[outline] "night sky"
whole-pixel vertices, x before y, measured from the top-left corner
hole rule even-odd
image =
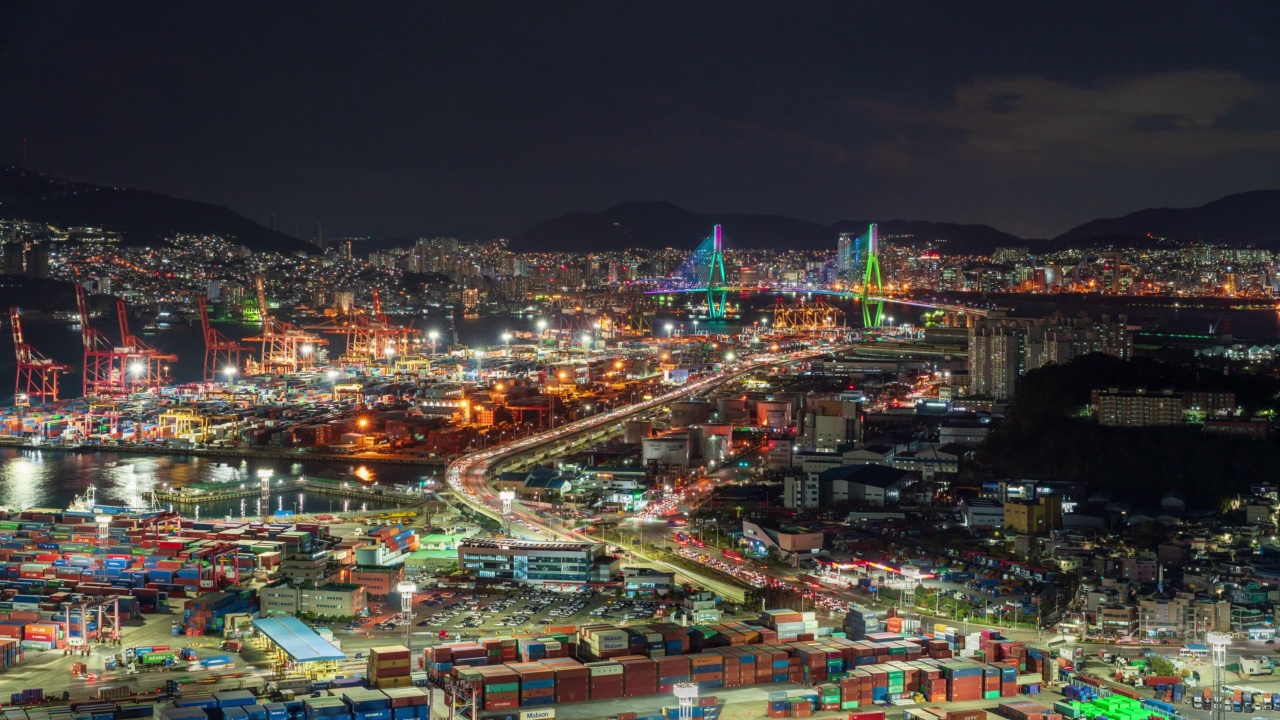
[[[300,221],[307,237],[322,220],[327,234],[511,236],[534,222],[576,210],[597,211],[628,200],[668,200],[699,212],[777,212],[816,221],[896,218],[986,223],[1026,237],[1050,237],[1084,221],[1153,206],[1194,206],[1230,193],[1280,185],[1280,3],[1268,2],[936,2],[474,2],[40,2],[0,6],[0,163],[20,165],[25,137],[32,170],[81,181],[134,187],[223,204],[265,224],[277,212],[283,231]]]

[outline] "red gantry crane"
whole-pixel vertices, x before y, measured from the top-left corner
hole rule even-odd
[[[84,289],[82,285],[76,284],[76,296],[84,350],[83,381],[83,395],[90,397],[112,397],[126,394],[125,377],[130,354],[126,348],[116,346],[101,332],[91,326]]]
[[[177,361],[177,355],[164,353],[148,345],[130,332],[126,304],[122,299],[117,299],[117,312],[122,346],[129,351],[128,372],[125,379],[127,389],[131,392],[159,387],[169,382],[169,364]]]
[[[205,297],[201,296],[198,299],[198,306],[206,350],[204,365],[204,381],[209,382],[215,381],[218,372],[225,372],[229,369],[239,370],[241,353],[248,352],[249,347],[232,340],[211,326]]]
[[[263,325],[263,332],[258,337],[245,338],[245,342],[262,342],[261,372],[275,372],[290,373],[313,366],[316,350],[318,346],[327,344],[327,340],[321,337],[304,331],[290,323],[278,321],[271,317],[267,311],[263,281],[259,276],[256,282],[256,287]]]
[[[59,363],[45,356],[25,341],[22,329],[19,308],[11,306],[10,315],[13,338],[17,361],[17,372],[15,388],[15,406],[29,406],[34,403],[39,404],[58,401],[58,379],[60,374],[71,370],[70,366]]]

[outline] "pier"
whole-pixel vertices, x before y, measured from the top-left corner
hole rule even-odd
[[[363,500],[394,503],[398,505],[416,505],[425,501],[424,495],[353,483],[349,481],[340,483],[327,480],[302,476],[283,480],[270,486],[270,493],[280,493],[307,491],[319,494]],[[262,497],[261,487],[255,484],[235,485],[216,483],[204,483],[154,491],[150,494],[153,504],[169,503],[180,506],[202,503]]]

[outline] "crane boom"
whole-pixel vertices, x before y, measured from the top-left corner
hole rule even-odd
[[[23,339],[23,335],[20,317],[20,310],[16,307],[10,307],[10,314],[11,326],[17,361],[19,365],[30,363],[30,352]]]
[[[83,346],[87,349],[91,349],[94,344],[94,335],[93,330],[89,322],[89,316],[85,294],[83,285],[76,283],[76,291],[77,307],[81,326]]]

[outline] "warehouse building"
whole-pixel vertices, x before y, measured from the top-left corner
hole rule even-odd
[[[260,614],[265,617],[290,616],[306,613],[318,616],[349,617],[357,616],[368,604],[368,595],[364,586],[351,584],[328,584],[317,587],[297,587],[292,585],[284,580],[259,588]]]
[[[295,617],[262,618],[252,621],[260,639],[264,641],[266,654],[272,659],[273,670],[280,675],[287,669],[290,674],[300,674],[314,680],[331,679],[337,674],[337,662],[347,659],[342,651]]]
[[[460,568],[480,582],[515,582],[539,585],[551,589],[575,590],[586,584],[615,580],[619,572],[619,560],[605,553],[605,546],[593,543],[555,542],[551,543],[470,538],[459,543],[457,552]]]

